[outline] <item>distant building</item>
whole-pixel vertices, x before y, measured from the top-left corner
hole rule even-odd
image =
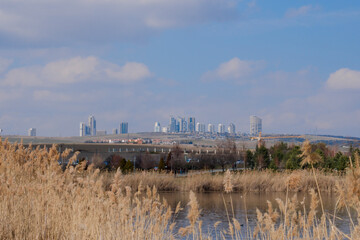
[[[117,135],[118,133],[118,129],[114,128],[112,131],[113,136],[114,135]]]
[[[200,123],[198,123],[200,122],[196,123],[196,129],[195,127],[196,132],[200,132]]]
[[[30,128],[28,131],[28,136],[36,136],[36,128]]]
[[[161,127],[159,122],[155,122],[154,131],[155,132],[161,132]]]
[[[212,124],[208,124],[208,129],[207,129],[209,133],[215,133],[215,126]]]
[[[85,123],[83,122],[81,122],[80,125],[80,136],[86,136],[87,134],[87,127]]]
[[[260,117],[254,116],[250,116],[250,135],[254,136],[259,135],[260,132],[262,132],[262,119],[258,118]]]
[[[94,116],[90,115],[88,119],[88,125],[90,129],[90,131],[89,135],[94,136],[98,135],[96,133],[96,121]]]
[[[225,132],[225,125],[220,123],[219,125],[218,123],[218,133],[220,134],[224,134]]]
[[[195,132],[195,123],[196,125],[195,121],[195,117],[189,117],[188,124],[188,132],[192,133]]]
[[[103,136],[107,135],[107,131],[105,130],[98,130],[97,132],[97,136]]]
[[[236,133],[235,129],[236,131],[235,126],[233,123],[230,123],[228,127],[228,133],[231,134],[235,134]]]
[[[177,120],[173,117],[170,117],[169,128],[169,130],[168,131],[172,133],[175,133],[176,131],[176,124],[177,126],[176,121]]]
[[[196,132],[201,133],[205,133],[205,124],[201,123],[196,123]]]
[[[168,133],[169,132],[169,128],[167,127],[162,127],[161,131],[164,133]]]
[[[120,125],[120,129],[119,127],[120,134],[127,134],[128,132],[128,122],[122,122]]]
[[[90,115],[88,119],[88,124],[87,126],[84,122],[80,122],[80,136],[95,136],[96,134],[96,121],[94,116]]]
[[[185,119],[186,118],[180,117],[178,117],[178,123],[177,121],[178,130],[177,128],[178,132],[187,132],[187,129],[188,125]]]

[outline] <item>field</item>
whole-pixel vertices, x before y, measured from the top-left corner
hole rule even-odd
[[[355,221],[351,221],[350,232],[346,234],[335,227],[336,212],[330,215],[323,210],[321,192],[333,192],[338,194],[338,208],[345,208],[352,220],[351,211],[360,212],[360,169],[358,156],[343,176],[339,174],[322,172],[313,169],[278,173],[269,171],[259,172],[254,171],[233,174],[228,171],[224,174],[196,174],[185,177],[177,177],[173,175],[148,172],[133,174],[124,174],[119,171],[112,173],[101,172],[91,166],[87,167],[85,163],[72,167],[71,160],[75,160],[76,155],[71,159],[67,168],[63,170],[58,163],[60,156],[55,146],[48,150],[38,148],[34,150],[4,141],[0,143],[0,239],[176,239],[184,237],[191,239],[227,238],[238,239],[360,239],[360,225]],[[228,229],[216,229],[216,234],[211,236],[201,231],[201,221],[198,220],[201,210],[193,193],[196,191],[221,191],[225,194],[234,191],[280,191],[288,193],[300,191],[309,191],[312,196],[310,210],[306,211],[301,202],[289,197],[285,202],[279,200],[276,207],[269,205],[268,211],[264,213],[258,212],[256,229],[248,229],[244,235],[240,229],[248,227],[241,226],[237,219],[228,218]],[[160,200],[157,191],[191,191],[187,209],[176,208],[172,210],[167,203]],[[181,211],[187,211],[189,223],[187,227],[180,228],[178,232],[173,231],[176,224],[173,217]],[[304,148],[304,159],[311,163],[312,157],[306,155],[306,148]],[[65,151],[62,157],[66,157],[71,151]]]

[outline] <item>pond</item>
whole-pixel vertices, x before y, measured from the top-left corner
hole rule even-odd
[[[257,216],[256,209],[258,209],[263,213],[267,211],[268,207],[267,200],[271,202],[274,208],[279,212],[278,204],[275,199],[279,198],[285,202],[286,197],[286,193],[279,192],[271,193],[249,193],[245,194],[241,193],[233,193],[229,194],[218,192],[211,192],[207,193],[196,193],[197,200],[201,209],[201,214],[199,219],[203,221],[202,230],[203,232],[214,236],[214,224],[219,221],[221,222],[216,229],[228,229],[228,215],[232,220],[233,216],[243,225],[242,230],[242,234],[246,237],[246,216],[248,219],[248,225],[250,229],[255,229]],[[159,195],[166,200],[174,210],[179,201],[181,201],[181,205],[184,209],[175,217],[176,227],[175,232],[177,232],[180,227],[185,227],[189,225],[187,217],[188,212],[189,192],[163,192]],[[345,233],[349,233],[350,220],[346,211],[337,209],[336,212],[337,219],[335,223],[338,228]],[[336,195],[326,194],[322,194],[325,211],[329,216],[333,216],[337,198]],[[296,193],[299,202],[304,200],[306,211],[309,211],[311,195],[310,194],[304,193]],[[321,208],[319,205],[316,212],[321,213]],[[298,205],[298,210],[302,210],[303,206]],[[290,193],[289,198],[293,197],[295,193]]]

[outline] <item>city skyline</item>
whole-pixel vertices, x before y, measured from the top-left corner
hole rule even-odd
[[[0,31],[0,126],[3,135],[25,135],[28,128],[37,127],[37,136],[79,136],[79,124],[91,113],[95,116],[100,130],[118,128],[118,119],[125,119],[131,126],[131,132],[151,131],[156,121],[163,123],[168,122],[169,115],[194,116],[198,122],[221,123],[233,122],[239,131],[248,131],[248,119],[250,115],[261,116],[266,133],[306,134],[323,134],[360,137],[360,50],[359,45],[360,1],[278,1],[274,3],[262,0],[166,1],[121,1],[114,4],[98,0],[88,1],[34,1],[2,1]]]

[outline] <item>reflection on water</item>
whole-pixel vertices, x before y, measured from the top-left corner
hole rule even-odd
[[[246,216],[247,216],[250,228],[253,229],[256,224],[256,211],[257,207],[263,213],[268,209],[267,200],[271,202],[273,206],[273,208],[278,210],[278,206],[275,199],[279,198],[285,202],[286,197],[286,193],[247,193],[246,195],[242,193],[232,193],[230,198],[230,194],[226,194],[219,192],[212,192],[208,193],[196,193],[197,200],[202,210],[200,218],[203,222],[203,232],[209,233],[213,235],[214,229],[214,225],[217,221],[221,221],[221,224],[217,228],[224,229],[228,228],[228,216],[226,212],[228,211],[231,220],[234,216],[243,226],[242,230],[244,235],[246,235]],[[189,222],[187,218],[187,204],[189,201],[189,192],[172,192],[168,193],[164,192],[159,195],[166,199],[170,206],[174,209],[179,201],[181,201],[181,206],[185,209],[176,216],[176,232],[181,227],[189,225]],[[337,209],[336,216],[342,219],[336,219],[336,226],[346,233],[349,233],[349,228],[350,224],[348,215],[344,210],[340,211]],[[336,195],[322,194],[325,211],[332,217],[336,203]],[[308,212],[311,198],[309,194],[297,193],[297,198],[300,202],[304,200],[306,209]],[[319,215],[321,212],[321,208],[319,205],[317,209]],[[304,206],[298,206],[298,210],[302,210]],[[293,192],[288,197],[294,197]],[[231,198],[233,203],[231,208]]]

